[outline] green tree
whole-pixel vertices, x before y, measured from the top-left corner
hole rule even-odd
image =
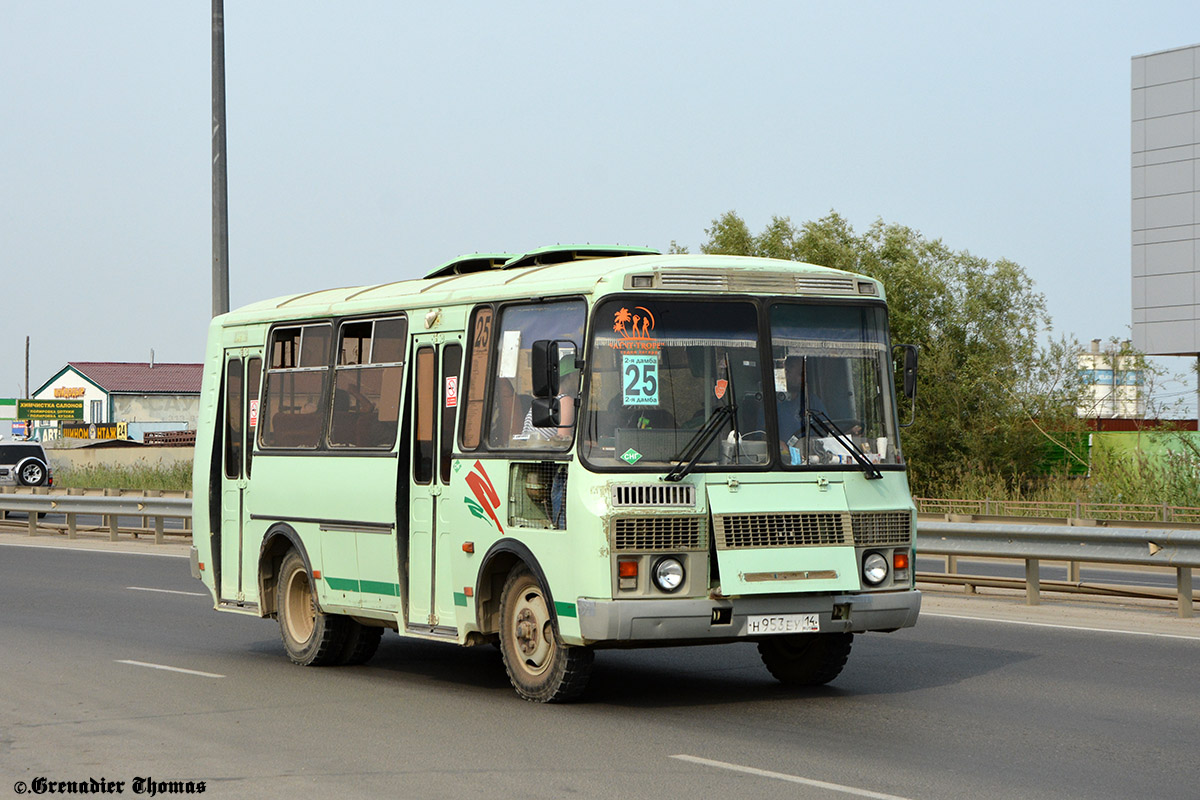
[[[1070,342],[1039,344],[1050,323],[1044,300],[1020,265],[1008,260],[992,261],[947,247],[940,239],[929,239],[911,228],[878,220],[860,235],[836,211],[796,227],[788,217],[774,217],[758,235],[732,210],[713,221],[701,250],[706,253],[762,256],[801,261],[869,275],[882,281],[888,298],[892,341],[918,345],[921,354],[916,424],[905,431],[903,445],[910,464],[913,489],[918,494],[947,492],[964,475],[981,472],[1003,478],[1012,488],[1039,478],[1048,448],[1063,440],[1053,434],[1080,428],[1075,416],[1078,387],[1074,357],[1079,349]]]

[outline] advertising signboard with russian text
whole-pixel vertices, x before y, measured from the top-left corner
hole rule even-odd
[[[83,401],[74,400],[39,399],[37,400],[17,400],[16,418],[30,420],[83,420]]]

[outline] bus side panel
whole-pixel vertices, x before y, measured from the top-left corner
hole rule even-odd
[[[370,457],[327,455],[280,455],[259,453],[254,460],[254,515],[265,527],[275,521],[285,521],[300,534],[314,570],[321,574],[316,582],[318,598],[322,605],[397,611],[399,607],[399,583],[395,537],[395,501],[396,459],[388,454]],[[253,547],[256,559],[264,527]]]
[[[611,581],[606,535],[600,515],[604,504],[588,504],[588,499],[600,495],[572,486],[571,481],[588,482],[588,476],[574,461],[569,465],[566,530],[524,527],[510,513],[514,491],[524,491],[523,485],[510,485],[511,461],[497,459],[479,460],[469,454],[456,458],[451,480],[443,499],[452,533],[439,555],[449,561],[460,635],[476,629],[476,598],[471,595],[482,566],[482,557],[497,542],[504,538],[516,540],[527,546],[548,581],[562,637],[569,644],[582,644],[576,606],[577,597],[611,597]],[[485,484],[479,479],[484,478],[494,487],[500,503],[497,508],[488,503],[487,493],[474,488]],[[464,545],[470,543],[473,553],[465,552]],[[521,464],[533,459],[520,458]]]

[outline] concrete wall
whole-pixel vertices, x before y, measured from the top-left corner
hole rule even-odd
[[[65,449],[46,449],[52,471],[101,466],[132,467],[136,466],[153,467],[167,467],[184,462],[191,463],[193,456],[193,447],[85,447]]]

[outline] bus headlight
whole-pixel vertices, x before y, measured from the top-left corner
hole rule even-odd
[[[654,566],[652,572],[652,577],[655,584],[660,590],[669,593],[677,591],[682,585],[684,581],[685,573],[682,563],[675,557],[666,557],[659,560]]]
[[[888,563],[886,558],[878,553],[870,553],[865,556],[863,563],[863,568],[862,573],[865,582],[871,585],[877,585],[883,582],[888,576]]]

